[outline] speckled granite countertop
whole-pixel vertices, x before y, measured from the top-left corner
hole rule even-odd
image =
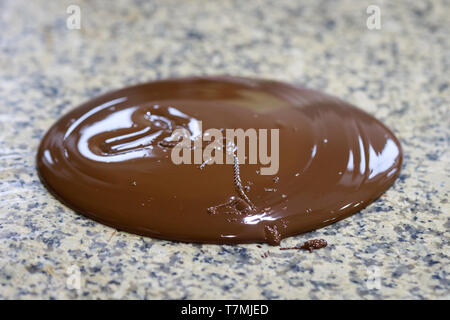
[[[226,298],[364,298],[450,298],[449,236],[450,224],[448,196],[449,189],[450,5],[450,1],[333,1],[208,1],[114,1],[115,5],[108,1],[11,1],[0,1],[0,183],[0,298]],[[376,202],[352,217],[317,231],[284,240],[282,246],[292,246],[312,238],[325,238],[331,245],[314,253],[281,251],[277,247],[250,245],[225,246],[184,244],[150,239],[116,231],[74,213],[52,197],[39,181],[35,168],[35,154],[40,139],[53,122],[76,105],[100,93],[127,85],[166,77],[202,74],[228,74],[272,78],[290,81],[328,92],[354,103],[380,119],[401,138],[405,154],[403,170],[396,184]],[[68,4],[77,4],[81,9],[81,30],[69,30],[66,26]],[[378,5],[381,10],[381,30],[369,30],[366,26],[368,5]],[[73,289],[77,269],[80,276],[80,290]]]

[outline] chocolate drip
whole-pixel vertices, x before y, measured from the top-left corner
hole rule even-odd
[[[322,239],[315,239],[311,240],[305,241],[303,245],[299,246],[292,247],[288,247],[280,248],[280,250],[307,250],[311,253],[314,250],[320,249],[326,247],[328,244],[326,240]]]

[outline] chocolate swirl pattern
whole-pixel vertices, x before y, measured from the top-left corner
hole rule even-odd
[[[172,240],[213,243],[266,242],[277,245],[283,238],[325,226],[359,211],[382,194],[394,182],[400,171],[402,154],[399,142],[389,129],[368,114],[336,98],[311,90],[273,81],[226,77],[205,77],[158,81],[127,88],[106,94],[84,104],[65,115],[52,126],[42,140],[37,156],[37,166],[42,180],[57,197],[78,212],[115,228],[143,235]],[[234,164],[191,165],[187,164],[175,165],[169,155],[175,143],[170,138],[176,128],[188,129],[193,139],[201,135],[199,120],[203,125],[203,130],[211,128],[223,129],[230,128],[279,129],[279,170],[276,177],[259,174],[259,165],[239,163],[239,179],[247,199],[236,191]],[[250,210],[247,202],[250,198],[254,207]]]

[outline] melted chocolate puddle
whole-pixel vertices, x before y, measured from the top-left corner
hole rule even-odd
[[[118,229],[158,238],[192,242],[221,243],[266,242],[277,245],[283,238],[325,226],[357,212],[380,196],[394,181],[399,174],[402,158],[400,144],[392,132],[370,115],[336,98],[311,90],[279,82],[228,77],[206,77],[159,81],[135,86],[112,92],[94,99],[69,112],[53,125],[42,140],[37,157],[38,171],[45,184],[59,199],[78,212]],[[279,170],[276,176],[259,174],[260,165],[239,164],[239,181],[242,185],[237,189],[235,166],[228,164],[219,165],[173,164],[170,156],[173,145],[168,139],[175,128],[194,130],[192,124],[202,119],[204,131],[209,128],[279,129]],[[250,198],[254,207],[250,209],[242,194]]]

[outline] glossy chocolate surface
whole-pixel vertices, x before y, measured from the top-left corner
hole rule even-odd
[[[117,229],[158,238],[194,242],[220,243],[266,242],[277,245],[283,238],[325,226],[357,212],[380,196],[395,180],[401,170],[402,154],[399,142],[392,132],[372,116],[338,99],[316,91],[273,81],[228,77],[204,77],[159,81],[135,86],[108,93],[85,103],[64,116],[53,125],[42,140],[37,157],[37,167],[43,182],[59,199],[78,212]],[[240,164],[240,176],[248,197],[255,206],[254,210],[246,210],[234,182],[233,164],[214,164],[201,167],[197,164],[174,164],[171,159],[171,145],[166,141],[175,128],[185,128],[193,132],[197,120],[202,120],[203,130],[214,128],[222,129],[231,128],[279,129],[279,172],[275,175],[260,175],[260,164]]]

